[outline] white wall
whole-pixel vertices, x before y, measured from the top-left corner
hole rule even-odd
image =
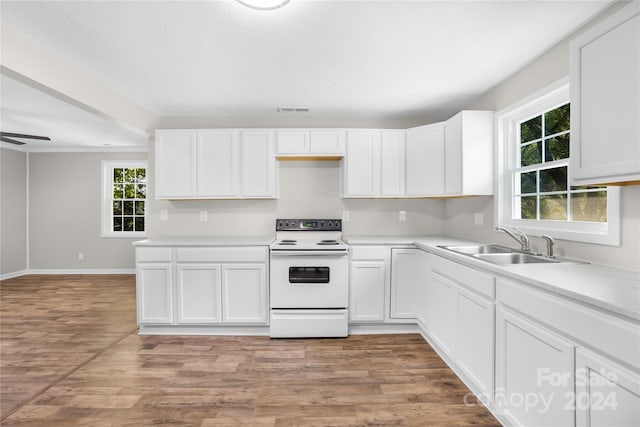
[[[469,106],[470,109],[489,109],[498,111],[566,76],[569,74],[569,42],[578,34],[625,6],[625,1],[614,5],[588,24],[559,43],[518,73],[483,95]],[[621,192],[622,210],[622,246],[618,247],[562,241],[558,241],[556,247],[559,255],[578,258],[600,263],[640,270],[640,186],[623,187]],[[451,199],[446,202],[446,232],[451,235],[480,241],[495,242],[511,245],[518,244],[502,233],[493,231],[494,205],[492,196],[467,199]],[[474,226],[473,212],[484,212],[485,223],[483,226]],[[541,251],[545,248],[540,239],[534,238],[531,243]]]
[[[27,161],[28,157],[26,153],[2,148],[0,152],[0,242],[0,277],[9,277],[14,274],[22,272],[27,269]]]
[[[73,270],[77,269],[118,270],[132,270],[135,266],[134,252],[131,243],[138,239],[120,238],[101,238],[101,160],[131,160],[146,159],[147,153],[30,153],[29,172],[29,193],[30,219],[29,224],[30,270]],[[84,252],[84,260],[78,260],[78,252]]]
[[[279,163],[280,184],[280,197],[276,200],[217,200],[167,201],[152,200],[148,220],[150,237],[226,235],[251,235],[274,236],[276,218],[341,218],[344,210],[350,211],[350,222],[343,222],[343,234],[393,234],[398,235],[439,233],[444,227],[444,200],[402,200],[396,199],[374,200],[370,199],[358,200],[340,198],[340,161],[296,161]],[[208,222],[202,222],[198,219],[201,210],[208,211]],[[407,211],[407,220],[401,223],[397,217],[400,210]],[[160,221],[160,209],[167,209],[168,221]]]

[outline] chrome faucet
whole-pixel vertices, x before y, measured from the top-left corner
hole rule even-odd
[[[547,258],[555,258],[554,251],[554,247],[555,241],[551,236],[547,235],[542,235],[542,238],[546,240],[547,248]]]
[[[519,235],[514,234],[514,232],[503,226],[499,226],[494,229],[497,231],[503,231],[515,240],[521,245],[521,250],[524,252],[531,252],[530,248],[529,241],[528,237],[522,231],[515,227],[512,227],[514,231],[516,231]]]

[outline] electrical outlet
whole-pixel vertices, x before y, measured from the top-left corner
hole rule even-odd
[[[79,261],[83,261],[84,259],[84,253],[82,252],[78,252],[78,259]]]
[[[478,213],[474,213],[474,224],[477,225],[483,225],[484,223],[484,216],[482,212],[476,212]]]
[[[399,221],[406,221],[406,211],[399,211]]]
[[[344,222],[348,222],[350,219],[350,211],[343,211],[342,214],[342,219]]]
[[[200,220],[201,222],[205,222],[208,221],[208,212],[206,211],[200,211]]]
[[[168,211],[166,209],[162,209],[160,212],[160,220],[163,221],[167,221],[168,219]]]

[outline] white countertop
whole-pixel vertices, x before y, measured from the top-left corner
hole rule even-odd
[[[489,263],[472,257],[459,254],[437,247],[441,245],[464,244],[475,244],[479,243],[445,236],[343,236],[343,240],[352,245],[412,245],[455,261],[475,268],[493,272],[498,275],[520,281],[636,320],[640,320],[640,272],[592,263],[580,264],[571,263],[529,264],[502,266]]]
[[[202,237],[194,236],[192,237],[170,237],[155,239],[147,239],[134,242],[133,246],[269,246],[274,240],[274,236],[230,236]]]

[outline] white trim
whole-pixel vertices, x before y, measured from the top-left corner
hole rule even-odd
[[[101,238],[126,238],[137,239],[146,237],[147,217],[145,213],[145,231],[141,232],[115,232],[111,230],[112,208],[111,200],[112,190],[112,171],[114,167],[143,168],[148,172],[148,162],[145,160],[102,160],[101,165],[102,170],[101,177]],[[147,193],[148,195],[149,182],[147,182]],[[145,201],[145,207],[148,200],[148,197]]]
[[[25,207],[26,222],[25,237],[26,241],[25,244],[25,267],[27,271],[30,267],[30,222],[31,218],[30,209],[30,159],[29,152],[26,152],[26,173],[25,184],[26,188]]]
[[[213,325],[147,325],[139,325],[139,335],[195,335],[218,336],[269,336],[270,329],[268,325],[259,326],[231,325],[227,324]]]
[[[135,268],[130,269],[33,269],[27,270],[26,274],[31,275],[92,275],[119,274],[134,275],[136,272]]]
[[[111,274],[118,275],[122,274],[129,275],[135,275],[135,269],[27,269],[0,275],[0,280],[6,280],[19,277],[31,275],[107,275]]]
[[[0,142],[0,148],[8,149],[13,151],[45,153],[50,152],[62,152],[66,153],[85,152],[112,152],[110,153],[119,152],[149,152],[148,148],[144,146],[116,147],[109,147],[101,146],[97,147],[85,146],[29,146],[28,144],[22,145],[18,145],[4,142]]]
[[[541,111],[554,108],[570,101],[569,96],[569,78],[566,77],[496,113],[495,119],[496,137],[496,154],[494,212],[494,226],[516,226],[526,233],[536,236],[544,234],[549,234],[558,239],[572,241],[617,246],[621,245],[620,204],[620,189],[616,187],[608,187],[607,208],[607,223],[594,223],[563,221],[546,221],[513,219],[512,215],[513,203],[512,185],[510,172],[510,165],[515,164],[517,157],[517,149],[510,144],[515,130],[512,124],[516,121],[539,115]],[[569,176],[572,171],[569,165]]]
[[[2,275],[0,275],[0,281],[23,276],[29,274],[27,270],[19,270],[19,271],[7,273]]]

